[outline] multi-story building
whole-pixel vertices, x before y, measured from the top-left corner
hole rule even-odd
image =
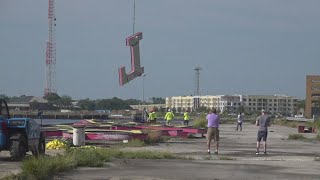
[[[295,114],[295,111],[297,111],[297,106],[298,98],[296,98],[291,96],[281,95],[240,95],[241,99],[246,110],[253,111],[260,111],[263,109],[273,114],[282,114],[291,115]]]
[[[188,109],[188,108],[193,109],[197,109],[198,107],[215,108],[221,112],[227,111],[229,113],[236,113],[240,107],[245,109],[247,112],[251,112],[260,111],[263,109],[273,114],[278,114],[278,113],[282,114],[293,115],[297,108],[297,104],[298,98],[282,95],[214,95],[216,96],[210,95],[205,96],[186,96],[166,97],[166,107],[169,108],[181,109],[182,111]]]
[[[319,116],[320,114],[320,76],[318,75],[308,75],[306,78],[306,93],[305,112],[305,116],[309,118],[312,118],[314,115]]]

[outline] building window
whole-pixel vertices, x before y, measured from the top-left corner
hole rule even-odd
[[[246,98],[244,98],[243,101],[246,101]]]
[[[251,106],[251,103],[249,103],[249,106]]]
[[[251,102],[251,99],[249,99],[249,102]]]
[[[253,106],[256,106],[256,103],[253,103]]]

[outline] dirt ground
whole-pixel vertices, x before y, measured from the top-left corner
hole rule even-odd
[[[120,160],[110,163],[110,166],[102,168],[81,168],[65,173],[59,175],[56,179],[108,179],[112,180],[139,179],[291,179],[320,179],[320,161],[315,161],[315,158],[320,157],[320,146],[319,141],[305,140],[306,141],[287,140],[289,134],[297,134],[297,129],[290,128],[279,126],[273,126],[269,128],[268,141],[268,155],[255,155],[255,151],[257,127],[250,124],[244,124],[243,131],[235,131],[235,125],[231,124],[222,124],[220,128],[220,146],[219,155],[207,155],[206,139],[202,138],[191,139],[173,138],[167,143],[162,143],[156,146],[149,146],[134,148],[125,148],[125,150],[144,150],[165,151],[193,158],[193,160]],[[20,164],[16,162],[10,162],[6,156],[5,152],[0,152],[0,177],[5,173],[13,173],[18,172],[20,168]],[[316,134],[303,134],[307,137],[311,138],[316,136]],[[53,151],[47,153],[52,154],[57,152]]]

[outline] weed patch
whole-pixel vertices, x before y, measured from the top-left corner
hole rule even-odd
[[[98,167],[107,166],[107,163],[115,159],[188,159],[186,158],[177,156],[168,152],[144,151],[121,151],[118,149],[91,148],[69,148],[63,155],[49,156],[42,156],[36,157],[32,156],[25,159],[22,163],[22,173],[15,175],[11,175],[6,177],[5,179],[52,179],[53,176],[58,173],[76,168],[77,167]]]
[[[196,128],[206,128],[207,124],[207,122],[205,118],[201,118],[194,120],[194,122],[193,127]]]
[[[161,131],[157,130],[145,129],[147,130],[142,130],[142,132],[148,134],[148,140],[146,142],[147,144],[160,143],[162,139],[161,138]]]
[[[140,147],[145,146],[145,142],[139,139],[133,139],[128,142],[129,143],[123,144],[123,146],[128,147]]]
[[[300,125],[306,125],[305,123],[297,122],[290,121],[279,119],[278,119],[273,122],[273,123],[277,125],[284,126],[292,128],[296,128]]]
[[[290,134],[289,133],[288,140],[301,140],[308,139],[306,137],[301,134]]]
[[[221,160],[236,160],[236,159],[231,157],[225,156],[219,156],[218,159]]]

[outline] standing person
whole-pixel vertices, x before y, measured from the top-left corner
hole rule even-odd
[[[147,119],[149,115],[146,109],[144,109],[142,113],[142,122],[146,122],[149,120]]]
[[[213,139],[215,143],[216,147],[214,154],[218,154],[219,144],[219,126],[220,118],[218,114],[217,116],[217,112],[215,108],[213,108],[213,109],[209,111],[209,113],[206,117],[206,118],[208,122],[207,128],[208,126],[207,132],[207,136],[208,154],[212,153],[210,152],[211,140]]]
[[[243,116],[241,112],[240,112],[237,118],[237,126],[236,130],[237,132],[240,126],[240,131],[242,131],[242,130]]]
[[[156,123],[156,115],[155,110],[152,110],[149,114],[149,118],[148,118],[151,124],[152,123]]]
[[[172,124],[172,120],[174,116],[174,115],[169,108],[168,111],[165,115],[164,119],[166,120],[166,125],[168,126]]]
[[[184,114],[183,117],[184,119],[183,124],[186,126],[188,126],[190,118],[189,112],[189,108]]]
[[[267,141],[268,130],[268,126],[270,126],[270,122],[271,120],[270,116],[268,116],[264,109],[260,112],[263,114],[258,117],[257,116],[256,122],[256,126],[259,126],[259,128],[257,136],[256,154],[257,156],[259,153],[259,151],[261,139],[263,140],[264,146],[264,153],[266,156],[267,152],[267,145],[266,141]]]

